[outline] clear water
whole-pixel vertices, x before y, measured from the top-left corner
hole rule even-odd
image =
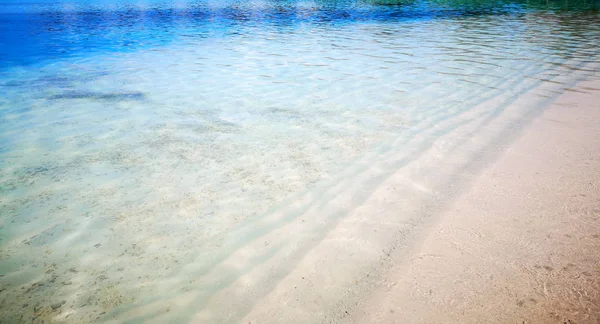
[[[0,271],[0,321],[8,323],[37,321],[56,322],[123,321],[134,322],[239,322],[275,294],[298,268],[315,266],[316,276],[329,278],[321,289],[301,291],[293,322],[318,322],[339,304],[339,296],[394,243],[406,224],[420,221],[419,207],[436,201],[436,194],[476,158],[485,154],[485,148],[515,130],[581,79],[599,75],[600,15],[596,1],[135,1],[40,1],[36,2],[0,1]],[[390,176],[404,175],[392,202],[376,199]],[[533,98],[516,110],[508,107],[527,93]],[[379,234],[364,234],[374,226]],[[320,306],[305,305],[317,299]]]

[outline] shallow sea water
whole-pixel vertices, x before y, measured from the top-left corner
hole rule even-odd
[[[256,306],[283,287],[296,267],[311,267],[322,280],[320,289],[300,292],[299,299],[318,301],[319,306],[299,305],[287,322],[323,322],[353,282],[396,242],[405,225],[420,222],[419,209],[436,201],[437,193],[479,156],[485,156],[485,147],[520,128],[563,91],[586,91],[575,87],[577,81],[598,75],[597,63],[600,52],[600,15],[596,1],[403,1],[54,1],[30,3],[7,1],[0,3],[0,322],[238,322],[246,320]],[[394,187],[393,202],[377,198],[391,175],[404,177]],[[508,108],[526,93],[532,98],[516,109]],[[374,225],[379,234],[363,234]],[[347,235],[331,234],[343,228]],[[351,219],[355,227],[344,227]]]

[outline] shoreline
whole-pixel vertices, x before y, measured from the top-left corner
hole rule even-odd
[[[521,165],[520,156],[552,162],[543,179],[563,171],[559,166],[581,156],[563,154],[571,145],[587,152],[600,147],[600,129],[559,128],[565,123],[591,125],[600,120],[600,113],[593,111],[600,93],[598,82],[573,83],[585,74],[575,72],[562,74],[550,82],[539,80],[489,98],[459,114],[443,111],[446,116],[417,125],[407,134],[387,143],[384,150],[373,151],[319,190],[305,192],[296,200],[268,214],[260,221],[229,235],[213,254],[196,252],[179,276],[148,280],[160,294],[139,301],[106,283],[96,294],[100,301],[118,303],[122,307],[102,306],[112,310],[103,317],[92,313],[100,321],[118,323],[124,321],[166,322],[317,323],[378,323],[515,322],[530,321],[526,309],[548,309],[548,300],[509,288],[491,293],[486,284],[499,284],[504,286],[527,285],[528,281],[500,282],[512,275],[501,265],[505,260],[514,265],[513,250],[534,249],[527,236],[508,231],[514,227],[494,226],[493,217],[477,218],[476,212],[495,202],[495,193],[504,185],[507,200],[493,206],[512,206],[524,181],[519,178],[536,173],[528,170],[539,168],[534,160]],[[579,261],[560,264],[539,260],[525,269],[535,277],[546,273],[552,276],[563,267],[588,281],[590,287],[598,287],[596,269],[582,269]],[[48,306],[41,308],[43,318],[67,322],[77,315],[76,299],[72,294],[54,314]],[[551,115],[574,106],[568,101],[585,102],[574,115],[562,113],[547,119]],[[499,236],[509,243],[518,242],[517,248],[492,245]],[[568,313],[555,315],[579,323],[590,322]],[[598,226],[591,221],[590,230],[596,226],[591,240],[598,251]],[[597,297],[600,288],[588,290],[584,287],[577,292]],[[506,183],[489,184],[495,177],[489,172],[501,174]],[[121,269],[113,266],[106,276],[119,277]],[[585,170],[579,174],[562,177],[579,179],[592,173]],[[73,294],[83,287],[84,280],[74,281]],[[526,183],[548,185],[546,180],[531,179]],[[579,237],[577,233],[569,233],[560,239]],[[535,222],[522,228],[530,230],[539,224]],[[503,167],[509,157],[518,161]],[[510,175],[513,170],[522,170],[526,174]],[[563,168],[580,172],[582,166]],[[582,92],[594,92],[587,100]],[[600,207],[583,212],[592,215]],[[499,294],[506,298],[498,300],[491,298]],[[533,255],[544,256],[547,249]],[[530,235],[534,242],[541,237]],[[556,180],[549,188],[558,187]],[[561,195],[550,202],[560,201]],[[596,174],[590,181],[600,179]],[[542,198],[533,201],[543,204]]]
[[[424,239],[411,257],[400,260],[386,273],[384,281],[391,283],[384,289],[379,289],[351,315],[348,322],[371,323],[600,323],[600,160],[600,80],[581,81],[576,88],[559,96],[542,115],[536,118],[506,150],[470,182],[470,188],[460,194],[442,211]]]

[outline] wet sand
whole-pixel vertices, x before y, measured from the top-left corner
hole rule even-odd
[[[406,250],[392,256],[395,264],[382,276],[387,285],[380,285],[370,297],[360,302],[343,321],[358,323],[600,323],[600,81],[589,80],[559,96],[545,112],[524,129],[520,137],[499,154],[499,158],[470,181],[467,189],[450,202],[427,229],[424,238],[407,258]]]

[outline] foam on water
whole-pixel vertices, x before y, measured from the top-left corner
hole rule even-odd
[[[367,3],[323,4],[309,2],[271,3],[191,2],[151,6],[111,5],[111,1],[92,7],[65,2],[60,5],[4,9],[6,18],[22,11],[40,20],[61,16],[55,25],[67,29],[42,41],[36,38],[22,57],[11,51],[0,74],[0,177],[2,321],[50,320],[72,322],[96,320],[237,322],[245,316],[302,262],[320,267],[332,277],[319,293],[303,291],[307,301],[319,294],[324,307],[335,307],[337,297],[361,270],[374,264],[409,223],[418,222],[420,206],[435,203],[437,193],[489,146],[534,116],[558,93],[570,89],[577,80],[599,73],[587,63],[598,60],[600,27],[598,11],[557,11],[533,9],[522,3],[492,3],[483,9],[454,3],[417,2],[402,7]],[[294,321],[321,319],[325,311],[308,307]],[[389,188],[396,191],[390,202],[373,193]],[[148,41],[122,50],[110,42]],[[525,94],[528,103],[507,108]],[[93,14],[98,18],[83,26],[85,18]],[[15,45],[15,40],[4,35],[3,43]],[[361,233],[365,228],[379,230],[378,234]],[[82,35],[100,39],[87,44]],[[48,44],[70,44],[61,50]]]

